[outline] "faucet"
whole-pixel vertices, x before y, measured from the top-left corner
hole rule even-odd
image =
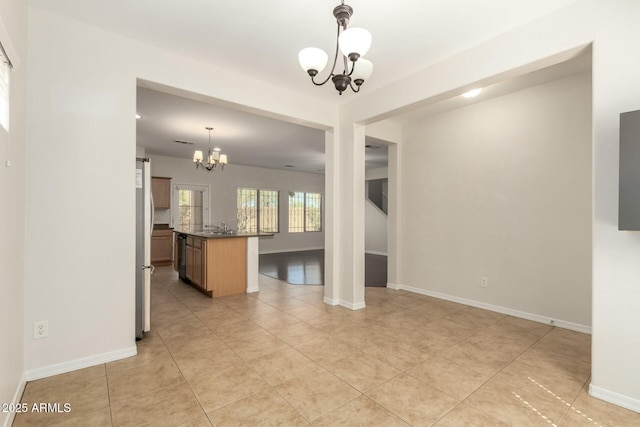
[[[229,230],[226,224],[223,221],[222,225],[223,233],[226,234],[227,234]]]

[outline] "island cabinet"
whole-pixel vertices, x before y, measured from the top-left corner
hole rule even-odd
[[[207,290],[206,283],[202,280],[205,276],[206,272],[204,269],[206,265],[203,261],[203,253],[206,257],[206,240],[189,236],[186,243],[186,277],[192,284],[205,290]]]
[[[206,263],[202,263],[206,266],[206,275],[207,289],[212,292],[212,296],[215,297],[245,293],[247,289],[247,238],[223,238],[221,239],[211,239],[206,242],[207,246]]]
[[[247,284],[247,266],[246,259],[247,247],[245,238],[222,238],[214,239],[200,238],[189,235],[186,240],[186,277],[191,284],[211,296],[216,297],[238,294],[246,292]]]

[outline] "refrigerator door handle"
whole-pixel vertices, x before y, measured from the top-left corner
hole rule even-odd
[[[153,196],[153,192],[149,192],[150,198],[150,214],[151,218],[150,225],[150,234],[152,234],[154,230],[154,224],[155,208]]]

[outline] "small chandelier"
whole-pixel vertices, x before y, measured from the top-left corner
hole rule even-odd
[[[373,64],[362,57],[368,52],[371,42],[371,34],[363,28],[347,28],[353,9],[342,0],[340,5],[334,7],[333,14],[337,21],[337,31],[336,50],[333,65],[329,75],[323,82],[316,82],[314,78],[318,73],[322,72],[328,62],[328,54],[321,49],[310,47],[300,50],[298,57],[300,65],[309,75],[313,83],[318,86],[324,85],[330,78],[341,95],[349,87],[355,92],[359,92],[361,85],[371,76],[373,69]],[[340,50],[342,52],[343,72],[338,74],[335,72]]]
[[[209,133],[209,146],[208,150],[207,163],[206,165],[202,162],[203,158],[203,152],[199,150],[194,151],[193,161],[196,165],[197,169],[202,166],[208,171],[211,171],[217,168],[219,164],[222,171],[228,162],[227,155],[220,153],[221,149],[217,147],[212,149],[211,146],[211,131],[214,129],[211,127],[206,127]]]

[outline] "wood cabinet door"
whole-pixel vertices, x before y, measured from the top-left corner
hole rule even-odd
[[[205,289],[205,285],[203,282],[203,269],[204,265],[203,260],[203,253],[202,249],[197,248],[193,247],[193,278],[191,279],[193,283]]]
[[[151,182],[151,186],[153,199],[154,203],[154,207],[160,209],[170,209],[170,188],[171,178],[152,177]]]
[[[168,265],[171,263],[173,256],[173,231],[170,229],[161,229],[154,229],[151,238],[151,263],[159,265]]]
[[[208,262],[207,279],[208,290],[212,290],[212,296],[217,297],[238,294],[246,292],[246,261],[247,255],[246,242],[247,238],[223,238],[219,239],[212,239],[207,246],[207,258]]]
[[[151,262],[169,262],[172,260],[173,244],[171,236],[154,236],[151,240]]]
[[[192,280],[193,280],[194,264],[194,248],[191,246],[187,246],[186,249],[186,275],[187,279]]]

